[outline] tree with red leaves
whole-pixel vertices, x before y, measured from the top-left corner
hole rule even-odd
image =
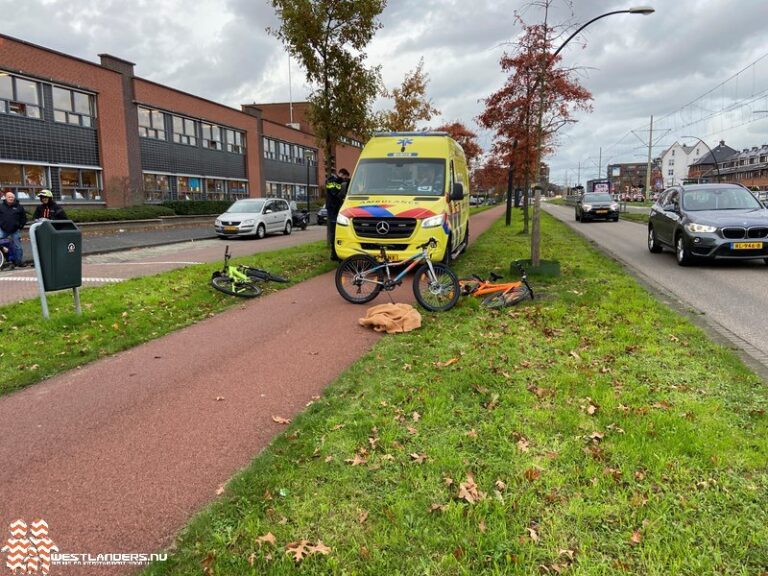
[[[483,150],[477,141],[477,134],[470,130],[462,123],[458,121],[438,126],[435,130],[446,132],[455,140],[460,144],[464,151],[469,169],[473,170]]]
[[[500,61],[501,69],[509,75],[503,87],[485,100],[486,109],[477,119],[480,125],[496,132],[492,152],[505,165],[512,166],[518,183],[524,182],[525,199],[524,204],[524,232],[528,233],[527,189],[532,176],[538,180],[538,166],[545,155],[554,151],[556,132],[567,124],[575,122],[571,114],[576,110],[589,111],[592,95],[574,79],[574,70],[558,68],[559,57],[552,58],[554,29],[545,24],[528,25],[516,14],[516,19],[523,29],[523,33],[514,43],[515,48],[511,55],[505,52]]]

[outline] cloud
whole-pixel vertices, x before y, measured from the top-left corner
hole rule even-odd
[[[622,14],[595,21],[562,50],[562,65],[579,69],[580,82],[594,94],[593,114],[577,114],[577,123],[561,131],[559,149],[548,158],[554,177],[562,179],[565,169],[577,170],[578,163],[599,165],[600,147],[607,158],[632,161],[643,155],[641,138],[646,140],[650,115],[654,116],[654,156],[687,132],[714,142],[723,138],[736,149],[768,142],[768,115],[754,115],[753,110],[768,110],[768,58],[747,67],[768,52],[768,30],[764,25],[764,0],[743,0],[737,4],[724,0],[647,0],[657,11],[649,16]],[[275,101],[302,100],[308,92],[303,73],[295,61],[291,65],[291,87],[288,82],[288,57],[279,40],[265,31],[280,24],[268,0],[162,0],[0,0],[0,32],[94,62],[104,52],[135,62],[137,75],[234,107],[253,101]],[[486,150],[491,144],[491,134],[478,128],[473,120],[484,108],[480,101],[501,87],[505,79],[499,67],[499,58],[521,32],[516,13],[530,23],[543,21],[541,2],[484,0],[389,0],[381,18],[382,26],[367,49],[369,64],[381,66],[384,83],[392,89],[424,58],[429,95],[443,115],[430,123],[459,120],[477,131]],[[627,8],[627,0],[552,0],[547,21],[561,32],[555,44],[561,43],[582,24],[602,13]],[[718,86],[747,66],[739,76]]]

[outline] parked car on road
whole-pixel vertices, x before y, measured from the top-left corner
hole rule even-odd
[[[226,238],[240,236],[254,236],[260,239],[269,233],[278,233],[291,234],[293,226],[292,214],[287,201],[283,199],[271,198],[254,198],[239,200],[232,204],[225,213],[221,214],[215,221],[214,227],[217,234],[220,238]]]
[[[325,225],[327,222],[328,217],[326,204],[324,205],[318,210],[317,215],[317,224],[320,225]]]
[[[575,207],[575,220],[583,223],[587,221],[599,219],[617,221],[619,220],[619,205],[609,193],[587,193],[577,199]]]
[[[659,253],[666,247],[674,250],[678,264],[682,266],[690,264],[698,258],[717,259],[763,259],[768,265],[768,210],[743,186],[732,184],[696,184],[676,186],[666,190],[650,210],[647,242],[650,252]]]

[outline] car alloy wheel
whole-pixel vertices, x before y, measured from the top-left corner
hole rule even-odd
[[[648,248],[651,253],[658,253],[662,251],[661,247],[658,243],[656,239],[655,230],[651,225],[648,229]]]
[[[677,236],[675,245],[676,247],[676,255],[677,263],[681,266],[688,266],[691,262],[692,258],[688,250],[685,245],[683,234],[682,233]]]

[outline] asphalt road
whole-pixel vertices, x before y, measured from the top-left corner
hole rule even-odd
[[[665,250],[662,254],[650,254],[646,242],[647,229],[645,225],[627,221],[579,223],[575,221],[573,208],[542,203],[543,209],[566,223],[630,269],[638,277],[683,310],[692,310],[696,319],[701,321],[717,335],[736,347],[746,355],[745,359],[765,377],[768,372],[768,336],[766,332],[765,318],[768,313],[768,268],[762,260],[703,262],[690,267],[678,267],[673,252]]]

